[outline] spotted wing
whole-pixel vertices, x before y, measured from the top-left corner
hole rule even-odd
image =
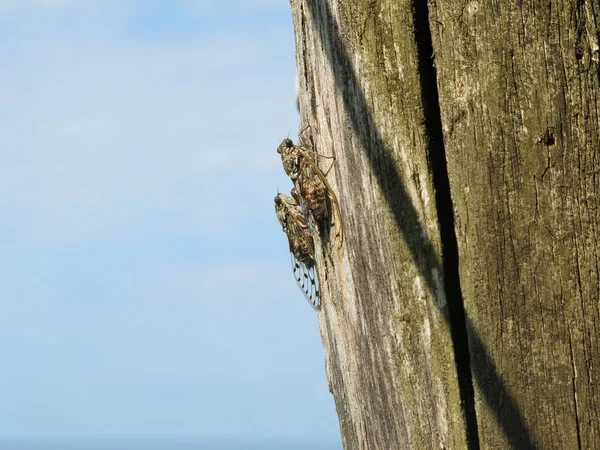
[[[310,305],[316,310],[320,310],[321,304],[318,277],[315,264],[313,264],[310,268],[302,262],[291,252],[291,260],[294,276],[297,283]]]

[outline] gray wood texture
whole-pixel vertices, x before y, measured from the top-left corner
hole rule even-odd
[[[597,1],[441,1],[432,2],[430,9],[444,136],[460,252],[460,273],[465,305],[473,331],[480,334],[483,347],[471,346],[472,367],[475,372],[476,407],[482,448],[501,448],[580,449],[600,449],[600,340],[599,264],[600,98],[598,39],[599,6]],[[513,403],[505,402],[481,362],[480,353],[484,347]],[[515,407],[521,413],[524,428],[506,427]]]
[[[345,449],[600,449],[599,335],[598,188],[600,174],[598,4],[584,1],[555,3],[499,1],[290,0],[296,44],[301,127],[308,126],[316,152],[337,158],[319,161],[339,199],[344,229],[343,246],[337,247],[338,219],[315,247],[323,300],[319,318],[329,385],[335,399]]]

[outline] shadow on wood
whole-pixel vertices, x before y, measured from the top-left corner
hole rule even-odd
[[[371,114],[360,82],[353,67],[336,23],[327,2],[315,0],[307,0],[311,19],[334,75],[337,90],[342,98],[354,131],[359,138],[384,197],[406,239],[415,263],[426,281],[429,290],[435,292],[436,286],[430,268],[435,267],[443,274],[449,311],[441,311],[451,332],[461,398],[467,426],[467,437],[470,449],[479,449],[477,421],[474,403],[473,377],[488,406],[514,449],[537,450],[528,431],[523,418],[515,402],[507,391],[494,364],[477,332],[464,309],[458,269],[459,262],[453,214],[445,155],[435,69],[432,58],[433,53],[426,2],[414,1],[415,44],[418,52],[422,100],[428,137],[427,150],[436,193],[436,203],[442,243],[442,262],[438,259],[431,242],[415,241],[409,238],[417,228],[420,236],[426,236],[427,232],[422,225],[389,149],[385,144]]]

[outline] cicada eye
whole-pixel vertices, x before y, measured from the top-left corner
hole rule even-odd
[[[291,139],[287,138],[283,141],[284,146],[288,148],[293,147],[293,141]]]

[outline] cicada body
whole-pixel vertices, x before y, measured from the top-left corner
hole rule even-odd
[[[299,147],[295,145],[291,139],[285,138],[276,150],[281,156],[283,169],[295,185],[298,178],[300,166],[300,161],[302,157],[302,154]]]
[[[305,156],[301,159],[299,171],[296,185],[303,204],[310,212],[315,220],[327,220],[329,216],[328,197],[328,190],[326,185],[323,180],[322,173],[311,157]]]
[[[291,139],[287,138],[282,141],[277,150],[282,159],[282,164],[286,173],[291,179],[294,184],[294,189],[298,196],[295,200],[308,211],[314,221],[325,221],[331,218],[331,205],[335,210],[339,227],[340,246],[343,239],[340,209],[337,199],[324,174],[317,164],[316,159],[319,155],[305,144],[295,145]]]
[[[275,198],[275,208],[277,217],[288,239],[294,276],[299,287],[308,301],[314,309],[320,310],[320,299],[318,277],[315,264],[314,242],[308,225],[307,218],[295,199],[291,198],[284,194],[278,194]]]

